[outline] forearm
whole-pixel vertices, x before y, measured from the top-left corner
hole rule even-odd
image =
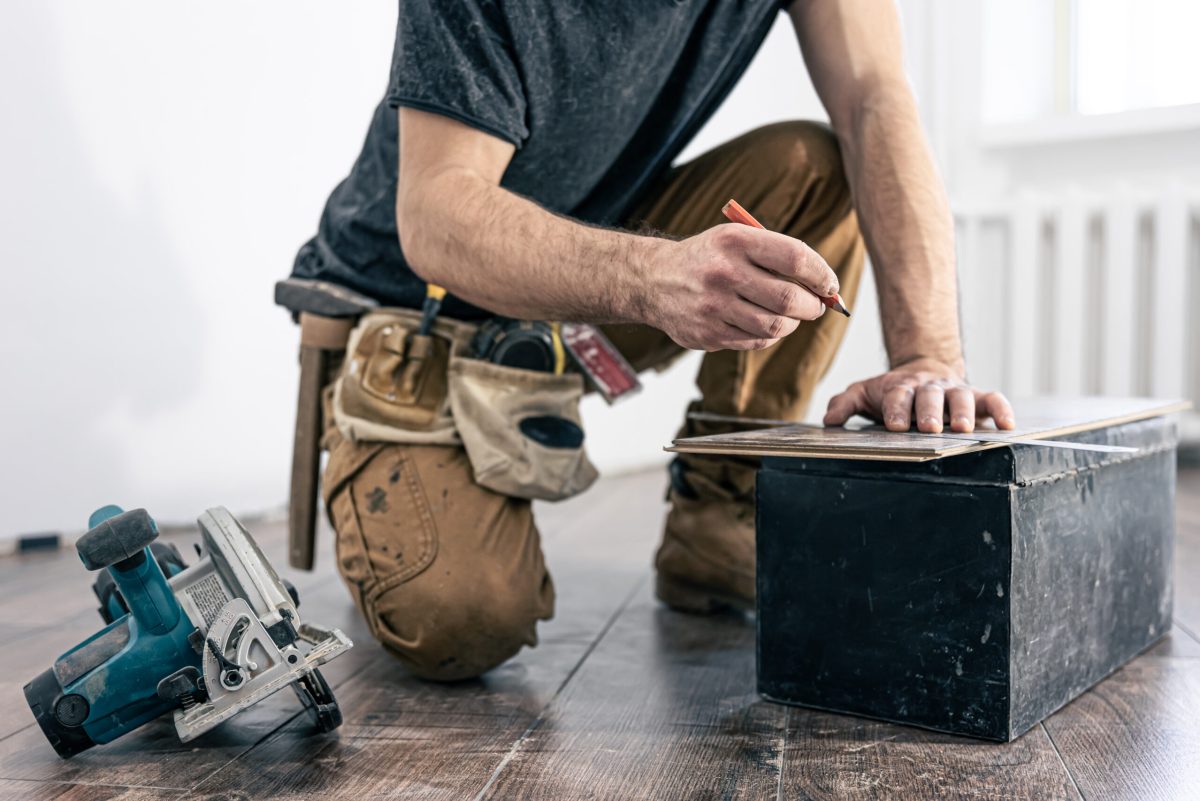
[[[953,225],[949,205],[921,129],[914,100],[907,84],[899,80],[870,91],[838,132],[862,230],[874,266],[889,362],[894,366],[923,357],[936,359],[961,371],[963,367],[958,318]]]
[[[516,318],[592,322],[635,322],[657,327],[686,349],[764,349],[793,331],[802,320],[817,319],[825,309],[805,285],[828,295],[838,292],[837,277],[820,256],[801,242],[781,234],[739,225],[721,225],[679,241],[592,227],[558,216],[499,186],[515,149],[512,144],[437,114],[404,108],[399,110],[400,150],[396,210],[397,232],[407,262],[419,276],[484,309]]]
[[[588,322],[627,322],[644,320],[642,273],[660,250],[673,244],[668,240],[587,226],[551,213],[533,203],[487,181],[468,170],[450,168],[420,179],[421,192],[400,192],[397,211],[401,245],[411,268],[424,279],[443,286],[458,297],[496,313],[521,319],[566,319]]]
[[[920,432],[942,432],[945,414],[954,432],[971,432],[976,417],[992,417],[1000,428],[1012,428],[1015,423],[1011,407],[1000,393],[983,393],[966,385],[959,329],[952,217],[919,123],[914,99],[904,76],[901,27],[894,0],[793,0],[789,10],[813,81],[837,131],[859,218],[877,280],[885,341],[892,369],[886,374],[854,384],[831,400],[824,420],[827,425],[841,425],[858,413],[884,422],[890,430],[907,431],[915,418]]]

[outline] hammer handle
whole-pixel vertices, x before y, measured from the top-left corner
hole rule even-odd
[[[312,570],[314,563],[314,549],[320,457],[321,421],[321,392],[329,354],[320,347],[302,345],[300,351],[300,379],[294,440],[289,513],[289,563],[297,569]]]
[[[322,392],[328,377],[328,371],[334,356],[343,352],[353,320],[330,318],[308,313],[301,313],[300,377],[294,438],[289,509],[289,564],[298,569],[309,570],[313,569],[320,461],[320,446],[323,430],[322,407]]]

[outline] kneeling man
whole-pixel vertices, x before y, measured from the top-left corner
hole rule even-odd
[[[328,201],[317,236],[301,249],[293,275],[338,283],[378,299],[383,309],[364,318],[352,336],[340,376],[326,393],[324,500],[337,534],[338,567],[376,638],[420,676],[450,680],[479,675],[536,642],[536,624],[554,613],[554,588],[544,563],[529,498],[567,496],[586,487],[595,473],[571,437],[532,445],[507,428],[537,412],[575,421],[581,376],[497,366],[471,357],[495,319],[597,322],[637,370],[664,365],[687,349],[705,350],[692,409],[724,415],[800,419],[838,347],[847,322],[817,300],[838,293],[852,308],[867,249],[876,273],[890,372],[854,384],[831,400],[824,422],[836,426],[861,413],[896,429],[971,431],[978,417],[1014,424],[1007,400],[966,385],[957,314],[952,221],[902,68],[899,26],[892,0],[795,0],[787,10],[832,126],[802,121],[768,124],[681,165],[672,163],[749,65],[780,10],[778,0],[612,0],[600,3],[401,0],[390,82],[356,164]],[[671,466],[670,510],[656,560],[658,596],[669,606],[695,612],[754,606],[754,464],[745,460],[687,456]],[[722,223],[720,209],[731,196],[753,212],[768,230]],[[431,331],[418,330],[428,284],[450,292]],[[715,433],[720,425],[687,420],[685,434]],[[778,75],[773,88],[783,97],[801,76]]]

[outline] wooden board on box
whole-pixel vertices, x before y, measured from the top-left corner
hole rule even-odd
[[[794,425],[677,439],[666,450],[673,452],[762,456],[781,456],[919,462],[1004,446],[1004,441],[983,441],[915,432],[890,432],[879,426],[852,428],[827,428],[799,424]],[[1018,429],[999,432],[991,423],[978,429],[990,435],[1018,439],[1055,439],[1090,430],[1178,412],[1190,408],[1191,402],[1144,398],[1081,397],[1077,398],[1039,397],[1014,401]]]

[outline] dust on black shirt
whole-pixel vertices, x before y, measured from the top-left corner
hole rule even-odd
[[[317,235],[299,250],[293,275],[339,282],[391,306],[421,307],[426,285],[407,266],[395,230],[398,136],[397,107],[411,107],[451,117],[515,144],[517,149],[500,185],[553,211],[595,224],[615,224],[637,201],[653,179],[667,168],[729,92],[763,41],[781,6],[778,0],[401,0],[388,92],[374,113],[362,151],[348,177],[333,191],[322,214]],[[487,313],[450,296],[442,309],[448,315],[471,320]]]

